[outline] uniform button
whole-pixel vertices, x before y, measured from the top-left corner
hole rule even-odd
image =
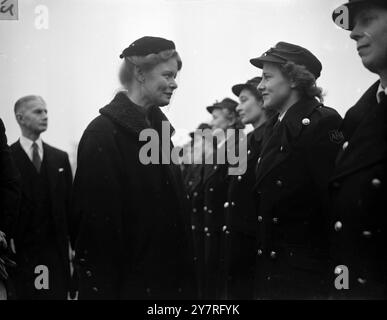
[[[196,192],[194,192],[193,195],[195,197],[199,194]]]
[[[269,276],[266,278],[269,282],[271,279],[271,277]]]
[[[207,211],[207,206],[204,206],[203,209],[203,211]]]
[[[334,271],[334,272],[336,275],[340,275],[343,271],[343,269],[337,266]]]
[[[242,176],[239,175],[237,179],[239,180],[237,181],[241,181],[242,180]]]
[[[278,187],[282,187],[283,183],[281,180],[277,180],[276,183],[276,184]]]
[[[345,150],[346,150],[349,144],[349,142],[347,141],[345,141],[342,146],[342,149]]]
[[[337,221],[334,226],[335,231],[340,231],[341,230],[343,225],[342,224],[340,221]]]
[[[372,180],[372,184],[374,186],[372,187],[379,188],[381,184],[381,181],[379,179],[375,178]]]
[[[257,161],[258,165],[261,161],[261,157],[259,157]]]
[[[188,186],[190,186],[194,185],[193,184],[192,180],[191,182],[190,180],[188,184],[190,185]]]
[[[195,230],[197,228],[195,227],[197,226],[193,225],[191,226],[192,230]]]
[[[251,154],[251,150],[248,150],[247,153],[248,155]]]
[[[191,197],[187,194],[186,198],[189,200],[190,198]]]
[[[210,209],[208,211],[208,213],[212,214],[210,213],[214,212]]]
[[[280,152],[284,151],[283,150],[283,146],[280,146]]]
[[[209,191],[212,192],[215,190],[212,188],[210,188]]]
[[[212,235],[210,233],[206,233],[206,236],[209,237]]]
[[[306,118],[305,118],[303,119],[302,120],[302,124],[306,126],[310,124],[310,119]]]
[[[275,259],[277,257],[277,253],[275,251],[271,251],[270,254],[270,258]]]
[[[207,228],[209,227],[205,227],[204,229],[204,233],[205,231],[207,233],[209,229]]]
[[[368,281],[367,280],[362,278],[358,278],[357,281],[361,284],[363,285],[364,284]]]
[[[87,270],[86,273],[87,276],[90,277],[92,276],[92,274],[90,270]]]
[[[260,249],[257,250],[257,255],[260,256],[263,254],[263,251]]]
[[[363,231],[362,234],[365,238],[370,238],[372,235],[373,234],[369,231]]]
[[[97,287],[93,287],[92,290],[96,292],[98,292],[98,288]]]
[[[235,203],[233,202],[231,202],[231,206],[234,207],[235,205]]]
[[[215,171],[217,169],[217,165],[216,165],[213,167]]]
[[[227,226],[225,224],[222,228],[222,230],[224,233],[227,229]]]
[[[231,234],[230,233],[230,231],[226,230],[225,233],[227,235]]]
[[[277,224],[279,221],[278,217],[277,219],[275,216],[272,220],[274,224]]]
[[[195,209],[194,207],[192,211],[194,212],[192,213],[194,213],[198,212],[197,211],[196,207]]]
[[[262,222],[263,221],[263,217],[262,216],[258,216],[258,222]]]
[[[229,206],[229,202],[225,202],[224,204],[224,208],[228,208]]]

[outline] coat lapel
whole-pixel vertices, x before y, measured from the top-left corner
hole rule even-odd
[[[316,108],[323,105],[315,99],[311,99],[309,100],[302,100],[293,105],[287,112],[282,120],[283,129],[279,138],[273,133],[273,126],[276,121],[276,117],[270,120],[269,127],[265,134],[265,140],[266,140],[261,153],[261,161],[258,165],[256,176],[257,181],[256,186],[262,181],[264,177],[288,158],[292,151],[292,148],[306,126],[302,124],[303,119],[307,119],[310,121],[309,117]],[[274,150],[270,148],[278,148]]]
[[[358,126],[353,129],[353,133],[350,138],[347,148],[339,154],[336,164],[336,168],[332,179],[337,179],[362,169],[371,165],[382,161],[386,161],[387,155],[386,128],[387,128],[386,119],[387,105],[378,105],[376,98],[377,86],[375,85],[370,88],[354,107],[351,116],[354,119],[349,119],[350,125],[358,119],[363,119],[357,122]]]

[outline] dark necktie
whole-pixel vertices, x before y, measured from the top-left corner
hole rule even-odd
[[[387,102],[387,97],[385,93],[386,92],[380,92],[379,95],[379,102],[380,100],[379,104],[381,105],[382,104],[386,104]]]
[[[33,152],[32,153],[32,161],[38,173],[40,173],[41,163],[41,159],[38,150],[38,146],[36,142],[33,142],[32,147]]]

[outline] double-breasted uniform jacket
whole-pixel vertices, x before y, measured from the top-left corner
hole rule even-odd
[[[261,145],[266,124],[264,123],[247,135],[247,168],[244,174],[231,176],[229,181],[227,202],[225,210],[225,225],[222,238],[224,251],[225,269],[225,281],[226,295],[227,299],[252,299],[253,297],[256,250],[256,230],[257,224],[256,215],[255,200],[253,197],[253,189],[255,181],[255,168],[257,159],[261,150]]]
[[[76,252],[75,261],[79,277],[79,299],[180,299],[195,298],[197,294],[194,270],[187,197],[179,168],[173,164],[142,164],[139,155],[141,148],[148,142],[139,140],[139,133],[145,129],[154,128],[158,133],[161,141],[161,122],[167,120],[159,108],[152,108],[147,117],[143,112],[143,109],[131,102],[123,92],[117,94],[111,103],[100,110],[101,114],[89,124],[80,141],[78,152],[78,167],[74,184],[74,220],[80,227],[75,234],[76,242]],[[166,151],[160,147],[161,152]]]
[[[193,242],[194,254],[195,267],[197,278],[199,298],[203,298],[204,278],[204,214],[203,210],[204,194],[203,184],[204,164],[191,164],[186,170],[185,184],[190,202],[191,205],[190,210],[191,225]]]
[[[387,258],[386,247],[387,239],[386,174],[387,158],[386,127],[387,104],[385,100],[378,105],[376,98],[376,94],[379,83],[378,81],[362,96],[355,106],[348,111],[343,122],[343,130],[345,141],[338,156],[336,167],[330,185],[332,200],[332,219],[330,223],[332,264],[330,269],[332,294],[334,298],[367,299],[387,299]],[[349,284],[349,289],[336,290],[334,282],[341,270],[345,271],[343,266],[347,268]]]
[[[14,235],[16,251],[16,261],[19,266],[15,269],[14,280],[18,297],[24,299],[66,299],[70,286],[69,243],[70,243],[68,222],[72,184],[72,173],[67,153],[43,142],[43,158],[40,173],[37,172],[32,162],[21,146],[18,140],[10,148],[17,167],[21,175],[21,197],[20,210],[17,221],[15,223]],[[39,265],[46,265],[50,274],[49,290],[36,290],[34,283],[36,276],[35,267]]]
[[[261,154],[257,161],[256,180],[254,191],[257,202],[257,245],[255,283],[255,294],[257,299],[297,299],[322,297],[325,293],[325,280],[327,264],[328,238],[328,219],[325,206],[328,196],[328,178],[332,171],[341,138],[337,130],[341,123],[341,117],[335,110],[324,106],[315,99],[301,99],[289,109],[280,123],[274,118],[268,123]]]
[[[230,175],[228,174],[229,166],[227,155],[230,150],[238,150],[239,140],[243,138],[239,133],[236,135],[232,134],[227,136],[226,140],[218,144],[217,148],[211,156],[213,159],[213,165],[209,164],[208,159],[206,159],[206,164],[204,167],[203,188],[204,196],[203,207],[204,225],[203,229],[204,233],[204,298],[209,299],[226,299],[225,284],[224,243],[222,240],[223,234],[227,231],[225,228],[225,209],[228,205],[227,200],[227,194]],[[225,159],[224,163],[218,162],[217,158],[221,159],[220,154],[225,155]]]

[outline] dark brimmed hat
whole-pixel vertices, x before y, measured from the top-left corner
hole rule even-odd
[[[191,138],[192,140],[194,137],[194,135],[197,130],[200,130],[211,129],[211,126],[207,123],[201,123],[195,131],[189,133],[189,135]]]
[[[125,49],[123,51],[119,58],[134,56],[145,56],[151,54],[156,54],[162,51],[169,50],[174,50],[175,46],[174,42],[166,39],[157,37],[145,36],[135,41],[131,44]]]
[[[211,106],[209,106],[206,108],[209,113],[211,113],[216,109],[227,109],[229,112],[236,113],[236,108],[238,105],[239,104],[235,101],[229,98],[225,98],[220,102],[216,102]]]
[[[242,90],[247,89],[251,90],[255,92],[259,92],[258,91],[257,87],[262,80],[262,78],[260,77],[256,77],[247,81],[246,83],[242,84],[237,84],[232,87],[232,91],[238,98]]]
[[[251,59],[250,63],[258,68],[262,69],[264,62],[270,62],[275,63],[284,64],[288,62],[292,62],[298,65],[306,66],[306,69],[314,75],[316,79],[321,75],[322,65],[318,58],[314,55],[307,49],[300,46],[285,42],[280,42],[275,45],[275,47],[271,48],[259,57]]]
[[[350,0],[348,2],[335,9],[332,14],[332,18],[335,24],[344,29],[349,31],[353,30],[354,26],[354,18],[359,10],[372,5],[376,5],[387,8],[387,0]],[[348,16],[346,17],[346,13]]]

